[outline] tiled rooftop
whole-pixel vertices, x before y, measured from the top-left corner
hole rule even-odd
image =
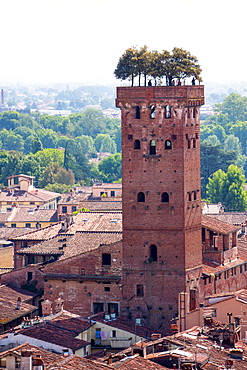
[[[62,359],[62,360],[58,361],[47,367],[47,370],[51,369],[52,370],[101,370],[112,369],[112,367],[95,362],[84,358],[79,357],[75,355],[71,355],[71,356]]]
[[[104,211],[102,212],[111,211],[121,211],[122,209],[122,203],[121,201],[111,200],[109,199],[105,200],[101,201],[103,200],[85,199],[87,200],[83,200],[80,205],[85,208],[88,209],[93,212],[94,211]]]
[[[51,192],[43,189],[39,189],[35,188],[34,190],[27,192],[29,191],[20,190],[16,189],[12,190],[2,190],[0,194],[0,202],[17,202],[15,203],[22,202],[44,202],[50,201],[59,197],[60,197],[60,193]]]
[[[98,315],[94,315],[90,318],[93,320],[110,326],[114,328],[120,329],[131,333],[140,337],[146,338],[146,339],[151,337],[151,333],[152,335],[154,331],[144,325],[135,325],[134,321],[126,320],[125,320],[120,317],[115,318],[117,319],[109,320],[105,320],[104,318],[104,314],[100,313]]]
[[[47,240],[52,238],[58,235],[58,233],[61,231],[62,223],[60,222],[53,225],[38,229],[36,229],[27,233],[13,237],[8,238],[11,240],[34,240],[38,241]]]
[[[66,234],[74,234],[78,231],[94,231],[101,232],[99,231],[106,232],[122,232],[122,212],[83,212],[78,214],[78,215],[74,217],[74,223],[70,226],[66,232]]]
[[[7,323],[15,319],[22,316],[27,315],[32,312],[38,309],[34,306],[27,303],[26,302],[33,298],[37,294],[26,291],[20,288],[9,285],[0,285],[0,323],[3,324]],[[17,307],[17,301],[20,296],[21,302],[20,309],[16,309]]]
[[[0,212],[0,222],[39,222],[43,221],[43,222],[47,221],[52,222],[58,222],[57,211],[57,210],[52,209],[48,209],[21,207],[15,207],[12,211],[6,212]]]
[[[35,346],[28,343],[27,343],[20,345],[0,353],[0,358],[4,358],[8,355],[14,355],[20,357],[22,351],[31,351],[32,353],[32,357],[34,358],[39,355],[40,355],[45,366],[47,366],[53,362],[61,360],[62,356],[54,353]]]
[[[49,322],[42,322],[44,323],[37,324],[25,329],[20,330],[19,333],[24,335],[44,341],[56,344],[69,349],[75,351],[89,344],[89,343],[83,340],[75,338],[74,333],[67,330],[65,330],[60,327],[56,326]]]
[[[247,213],[245,212],[226,212],[222,213],[212,214],[207,215],[214,218],[217,218],[218,220],[226,222],[230,224],[235,225],[241,226],[241,224],[247,221]]]
[[[110,244],[114,242],[118,241],[122,239],[122,232],[110,232],[106,233],[100,232],[78,232],[74,235],[70,236],[62,235],[39,243],[27,248],[23,248],[16,253],[21,254],[54,255],[61,255],[60,259],[64,259],[70,257],[83,253],[96,248],[103,244]]]
[[[225,235],[228,234],[235,232],[241,229],[242,228],[238,226],[234,226],[231,224],[226,223],[208,215],[202,215],[202,226],[211,230],[213,230],[220,233]]]

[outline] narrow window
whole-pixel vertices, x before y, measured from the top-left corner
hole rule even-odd
[[[188,107],[188,113],[187,117],[190,118],[190,109]]]
[[[198,199],[197,198],[197,192],[195,191],[193,191],[194,200]]]
[[[169,194],[167,192],[163,192],[165,193],[162,193],[161,200],[162,203],[166,203],[169,202]]]
[[[169,150],[172,149],[172,142],[170,140],[166,140],[165,143],[165,150]]]
[[[153,105],[151,106],[150,107],[150,118],[153,119],[155,118],[155,106]]]
[[[193,118],[197,117],[196,116],[196,108],[194,106],[193,111]]]
[[[111,254],[107,253],[103,253],[102,256],[102,265],[111,265]]]
[[[141,107],[137,106],[135,108],[135,119],[140,119],[140,108]]]
[[[197,139],[193,138],[193,148],[196,148],[196,140]]]
[[[111,191],[111,197],[115,197],[115,191]]]
[[[188,201],[191,201],[191,193],[189,192],[187,193],[188,197]]]
[[[143,192],[139,192],[138,194],[137,201],[140,202],[145,202],[145,194]]]
[[[155,245],[150,245],[150,261],[153,262],[153,261],[157,261],[157,246]]]
[[[136,289],[136,296],[139,297],[143,297],[144,295],[144,289],[142,284],[137,284]]]
[[[32,277],[33,273],[29,271],[27,273],[27,281],[31,281],[32,279]]]
[[[192,148],[191,147],[191,143],[189,138],[188,140],[188,149]]]
[[[168,105],[166,106],[165,107],[165,118],[170,118],[171,116],[171,107],[172,106]]]
[[[67,213],[67,206],[62,206],[62,213]]]
[[[116,338],[116,330],[111,330],[111,335],[110,333],[111,338]]]
[[[77,211],[77,207],[76,206],[72,206],[72,213]]]
[[[155,155],[156,153],[156,144],[155,140],[151,140],[150,143],[150,155]]]
[[[140,140],[136,139],[138,140],[135,140],[134,145],[134,149],[140,149],[141,148],[140,144]]]

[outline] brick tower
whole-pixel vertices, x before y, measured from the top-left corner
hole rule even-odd
[[[171,319],[178,315],[178,294],[183,291],[188,293],[190,309],[196,308],[197,303],[196,286],[201,274],[202,255],[201,238],[200,172],[200,149],[199,140],[200,118],[200,106],[204,104],[204,86],[170,86],[118,87],[116,105],[121,109],[122,131],[123,224],[123,277],[121,313],[133,319],[139,318],[147,325],[165,332],[169,331]]]

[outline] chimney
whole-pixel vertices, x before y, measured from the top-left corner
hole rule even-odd
[[[24,370],[32,370],[32,352],[30,351],[21,351],[21,369]]]
[[[108,366],[110,364],[112,364],[112,355],[110,352],[107,362]]]
[[[64,357],[68,357],[69,355],[69,349],[62,349],[63,355]]]
[[[41,303],[42,305],[42,312],[43,316],[46,316],[52,314],[52,302],[48,300],[46,300]]]
[[[59,298],[54,301],[55,305],[54,309],[54,313],[57,313],[63,310],[63,308],[64,300],[63,300],[60,298]]]

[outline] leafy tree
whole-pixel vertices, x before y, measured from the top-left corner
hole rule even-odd
[[[8,130],[4,129],[0,131],[0,139],[2,143],[2,148],[5,150],[14,150],[22,152],[24,149],[24,141],[20,135],[16,134],[11,130]]]
[[[75,180],[73,172],[71,170],[67,170],[63,167],[58,164],[59,163],[52,162],[50,165],[45,168],[43,174],[42,178],[39,183],[41,187],[44,187],[49,184],[59,183],[64,184],[70,185],[70,186],[74,184]]]
[[[226,173],[222,170],[218,170],[209,181],[207,185],[207,192],[209,201],[217,202],[221,202],[225,206],[228,211],[237,211],[242,212],[247,209],[247,193],[244,189],[245,182],[245,178],[240,168],[234,165],[230,165]]]
[[[140,87],[141,75],[144,75],[144,85],[146,85],[146,78],[148,74],[156,80],[165,77],[167,85],[172,85],[172,81],[174,78],[183,79],[189,77],[193,77],[201,81],[200,72],[201,74],[201,69],[196,57],[186,50],[180,48],[174,47],[171,53],[165,50],[159,53],[157,51],[149,52],[146,45],[138,50],[135,48],[128,48],[120,58],[117,66],[114,72],[115,77],[122,80],[131,79],[133,87],[134,77],[139,76],[139,85]]]
[[[36,131],[38,136],[41,141],[44,148],[56,148],[57,146],[58,136],[56,132],[51,129],[39,129]]]
[[[80,135],[82,136],[77,136],[74,141],[75,141],[74,149],[75,147],[78,152],[78,147],[82,153],[86,154],[90,154],[95,153],[95,149],[94,142],[92,138],[92,137],[85,135]]]
[[[207,145],[218,146],[220,145],[220,141],[218,139],[216,135],[211,135],[207,137],[208,138],[204,140],[204,143]]]
[[[225,152],[221,147],[221,145],[216,145],[216,146],[203,142],[201,144],[201,163],[202,193],[202,197],[205,197],[206,193],[206,185],[209,177],[215,172],[220,169],[226,171],[230,164],[235,164],[238,158],[238,153],[235,151]]]
[[[240,155],[242,151],[241,149],[241,145],[238,138],[233,135],[228,135],[224,143],[224,151],[227,152],[231,151],[235,151]]]
[[[112,182],[117,180],[121,178],[122,170],[122,160],[120,152],[109,156],[103,159],[102,160],[98,165],[98,169],[102,177],[102,180],[106,182]]]
[[[46,148],[41,151],[36,152],[34,155],[39,161],[42,166],[43,167],[47,167],[52,163],[58,163],[62,168],[64,161],[64,151],[62,150],[54,149],[50,148]]]
[[[69,192],[71,188],[71,186],[69,185],[64,184],[60,183],[55,183],[51,184],[47,184],[44,188],[46,190],[58,193],[69,193]]]
[[[38,137],[33,137],[32,141],[31,142],[31,150],[33,154],[34,152],[34,154],[38,152],[39,151],[43,150],[43,148],[42,143]]]
[[[95,140],[95,145],[97,152],[103,152],[112,153],[112,154],[116,153],[116,144],[114,141],[109,135],[105,134],[98,134]]]
[[[229,128],[229,133],[237,137],[238,137],[239,140],[241,144],[242,149],[244,154],[247,154],[247,121],[243,122],[237,121],[235,124],[231,125],[230,130]]]
[[[243,121],[243,122],[247,120],[247,97],[243,97],[235,93],[232,93],[226,97],[223,102],[224,103],[217,104],[215,105],[218,111],[219,112],[227,115],[228,119],[231,123],[235,123],[238,121]]]

